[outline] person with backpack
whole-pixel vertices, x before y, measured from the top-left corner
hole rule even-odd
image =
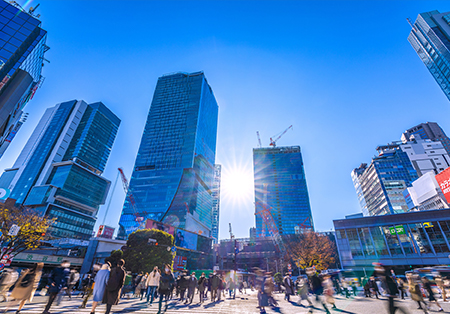
[[[125,262],[122,258],[117,264],[116,267],[112,268],[109,279],[106,285],[105,293],[103,297],[103,303],[106,303],[106,310],[105,314],[109,314],[113,305],[117,305],[120,299],[122,287],[124,286],[125,278],[126,275],[124,267]]]
[[[34,294],[38,286],[42,273],[43,263],[37,263],[31,268],[23,271],[17,282],[16,281],[15,286],[11,294],[11,298],[16,301],[20,301],[18,309],[15,314],[21,313],[20,312],[27,301],[31,302],[34,296]],[[4,312],[6,312],[10,306],[9,307],[9,303]]]
[[[157,266],[155,266],[153,270],[148,276],[146,280],[147,294],[147,303],[148,305],[152,305],[154,298],[155,294],[157,291],[160,281],[160,276],[161,278],[160,272]]]
[[[108,262],[106,262],[97,273],[95,277],[95,282],[93,292],[93,300],[91,314],[94,314],[97,306],[100,301],[101,303],[105,292],[107,283],[109,279],[110,273],[110,268],[111,264]]]
[[[168,306],[167,304],[171,289],[175,282],[175,280],[173,274],[172,274],[170,266],[166,264],[163,272],[160,277],[158,292],[160,296],[159,299],[159,309],[158,314],[162,313],[161,312],[162,304],[164,298],[165,300],[165,309],[166,311]]]

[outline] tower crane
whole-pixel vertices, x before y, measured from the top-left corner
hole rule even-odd
[[[259,131],[256,131],[258,142],[259,148],[262,148],[262,145],[260,137]]]
[[[143,228],[145,223],[144,221],[144,217],[140,216],[138,211],[136,207],[136,204],[135,199],[131,191],[130,192],[128,181],[124,173],[122,168],[118,168],[119,173],[121,177],[123,186],[125,193],[128,198],[132,208],[134,216],[135,216],[135,221],[139,224],[138,229],[142,229]]]
[[[293,128],[293,125],[291,125],[286,129],[279,135],[274,139],[271,137],[270,140],[270,144],[268,145],[275,147],[276,147],[276,143],[288,130]]]

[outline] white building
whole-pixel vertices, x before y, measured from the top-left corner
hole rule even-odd
[[[426,139],[421,139],[419,134],[411,135],[409,141],[402,137],[403,144],[400,145],[401,150],[406,153],[418,175],[420,177],[429,171],[437,174],[450,166],[450,157],[441,142],[437,141],[433,141]]]
[[[439,209],[449,208],[448,204],[437,181],[433,172],[429,171],[423,175],[418,179],[412,183],[412,187],[407,188],[403,193],[407,204],[410,211],[412,210],[416,210],[420,211],[424,210]]]

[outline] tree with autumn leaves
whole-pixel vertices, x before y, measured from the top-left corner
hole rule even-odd
[[[26,250],[30,250],[37,249],[40,245],[41,241],[44,240],[47,231],[50,226],[55,223],[55,219],[50,219],[44,216],[39,215],[33,210],[22,207],[18,207],[14,206],[15,200],[11,199],[7,199],[5,203],[0,203],[0,245],[2,249],[0,253],[0,260],[3,260],[6,254],[10,257],[7,259],[11,259],[18,254]],[[19,229],[17,233],[11,231],[15,229]]]
[[[316,269],[321,270],[327,269],[331,266],[335,264],[337,257],[337,252],[335,243],[325,234],[320,233],[310,230],[306,230],[300,234],[292,235],[285,237],[285,243],[289,250],[290,256],[294,261],[298,267],[303,269],[314,266]]]

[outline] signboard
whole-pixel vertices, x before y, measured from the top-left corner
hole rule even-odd
[[[1,188],[0,189],[0,199],[6,199],[8,198],[10,194],[10,190],[9,189]]]
[[[97,235],[97,237],[112,239],[114,234],[115,228],[110,227],[105,225],[100,225]]]
[[[11,236],[17,236],[18,232],[19,234],[20,228],[18,225],[14,224],[13,224],[9,230],[8,235]]]
[[[435,176],[436,180],[442,191],[444,195],[447,202],[448,203],[450,204],[450,167],[440,173]]]
[[[186,248],[192,250],[197,250],[197,239],[198,235],[178,228],[175,237],[175,246],[182,248]]]
[[[154,220],[148,219],[147,218],[145,229],[155,229],[159,230],[164,231],[172,235],[174,235],[175,231],[175,229],[174,227]]]
[[[392,233],[394,236],[397,231],[397,234],[402,235],[402,234],[406,234],[405,230],[403,225],[399,225],[394,227],[389,227],[391,235]]]
[[[176,271],[180,271],[185,269],[186,267],[187,261],[187,257],[177,256],[175,256],[173,263],[173,270]]]

